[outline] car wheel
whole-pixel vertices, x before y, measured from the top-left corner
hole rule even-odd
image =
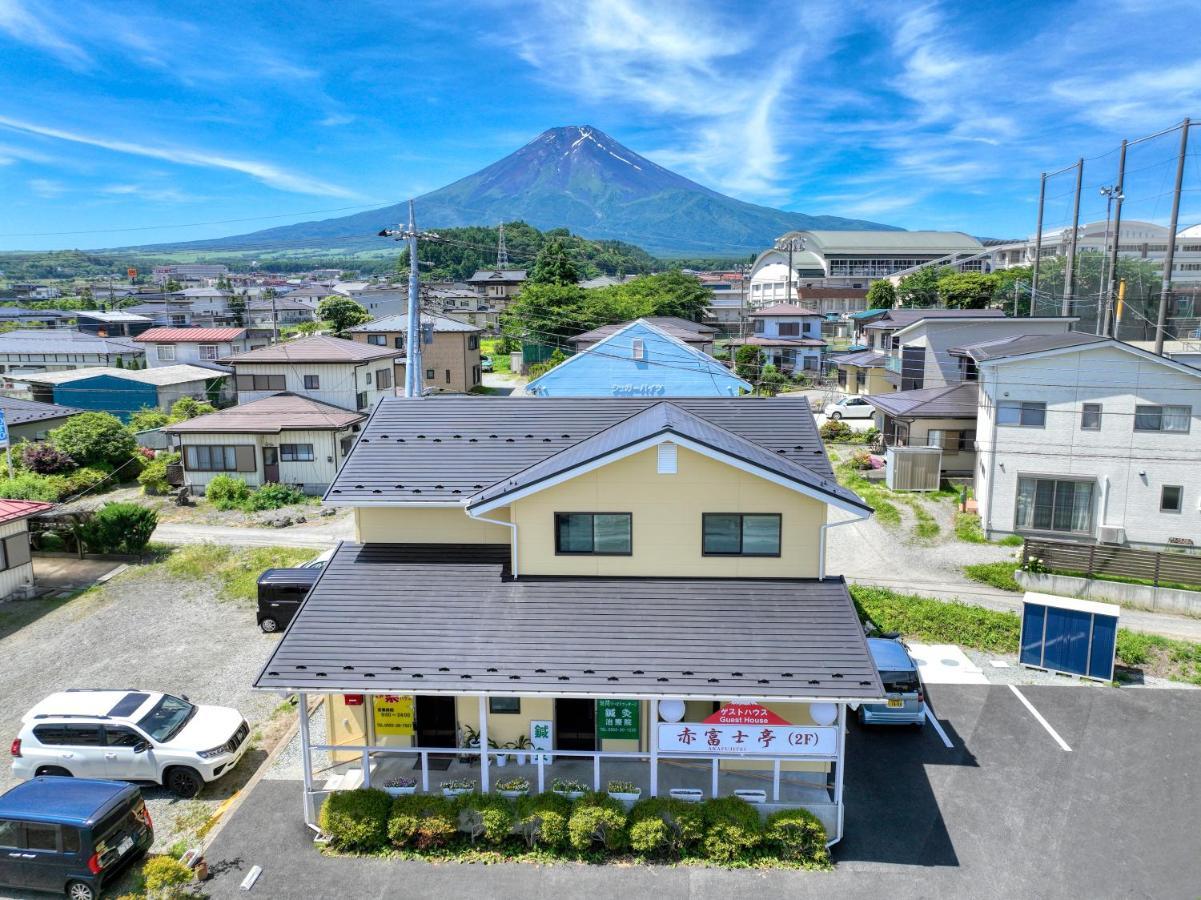
[[[259,622],[261,630],[265,633],[273,633],[277,631],[279,627],[277,620],[273,618],[265,618]]]
[[[836,421],[842,419],[842,414],[836,411],[830,414],[829,418]]]
[[[37,776],[48,776],[73,777],[71,772],[64,768],[53,766],[46,766],[38,769],[35,774]]]
[[[173,793],[182,798],[191,798],[198,794],[204,783],[199,773],[189,767],[173,767],[168,772],[165,779],[165,786]]]
[[[70,900],[95,900],[96,894],[95,889],[83,881],[72,881],[67,885],[65,893]]]

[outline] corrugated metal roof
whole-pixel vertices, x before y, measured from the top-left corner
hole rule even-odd
[[[932,388],[896,392],[889,394],[871,395],[866,398],[874,407],[891,416],[910,418],[976,418],[978,413],[978,383],[973,381]]]
[[[912,252],[925,255],[983,249],[983,245],[975,238],[963,232],[949,231],[817,231],[795,232],[808,238],[811,250],[828,256],[834,254],[861,254],[877,251],[892,254]]]
[[[211,369],[193,365],[180,364],[138,370],[122,369],[114,367],[97,366],[64,371],[35,373],[20,376],[20,381],[43,384],[64,384],[99,376],[111,376],[139,383],[160,386],[207,380],[223,377],[224,373]]]
[[[53,508],[55,504],[46,502],[6,499],[0,499],[0,523],[6,523],[26,518]]]
[[[102,338],[83,332],[65,329],[38,329],[34,330],[15,330],[0,335],[0,354],[15,353],[64,353],[129,354],[143,353],[144,349],[128,338]]]
[[[349,329],[350,332],[366,333],[371,332],[405,332],[408,327],[408,314],[402,314],[382,317]],[[470,333],[482,331],[479,327],[458,321],[447,316],[423,312],[419,320],[424,324],[432,324],[435,332],[459,332]]]
[[[163,431],[175,433],[277,433],[283,430],[339,430],[366,419],[365,415],[288,392],[284,392],[164,427]]]
[[[315,335],[280,343],[228,357],[221,363],[233,365],[256,363],[302,362],[358,362],[402,356],[404,352],[373,345],[324,335]]]
[[[590,398],[435,396],[420,398],[385,398],[380,401],[325,498],[337,502],[365,501],[407,503],[462,501],[474,494],[600,432],[661,400],[633,398]],[[834,477],[809,406],[785,399],[742,397],[738,398],[677,398],[671,404],[826,478]]]
[[[977,343],[960,348],[952,348],[950,352],[968,356],[977,362],[1044,351],[1105,342],[1111,339],[1106,337],[1078,332],[1066,332],[1058,334],[1039,334],[1017,335],[1005,338]]]
[[[242,327],[189,328],[185,327],[157,327],[146,330],[132,339],[144,343],[177,343],[188,342],[211,343],[231,342],[243,338],[247,330]]]
[[[0,409],[3,413],[6,422],[9,426],[58,418],[63,418],[83,412],[84,410],[56,404],[0,396]]]
[[[551,695],[878,699],[884,692],[844,580],[565,577],[506,579],[507,547],[493,545],[460,547],[345,543],[339,547],[254,684],[260,689],[363,692],[547,694]]]
[[[526,280],[526,270],[515,270],[507,269],[505,270],[478,270],[468,279],[468,283],[475,282],[522,282]]]

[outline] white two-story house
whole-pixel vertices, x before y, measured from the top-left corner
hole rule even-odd
[[[250,349],[246,328],[239,327],[219,327],[209,328],[187,327],[155,327],[143,332],[133,340],[145,347],[147,364],[151,368],[182,364],[188,364],[211,368],[227,373],[227,369],[219,365],[217,361]]]
[[[822,315],[814,310],[793,303],[780,303],[761,308],[751,313],[752,335],[747,338],[732,340],[728,344],[733,348],[749,345],[758,347],[764,353],[765,361],[786,372],[801,371],[819,372],[821,368],[822,355],[827,345],[821,335]]]
[[[1129,545],[1147,548],[1201,544],[1201,370],[1111,339],[1072,333],[1056,336],[1031,336],[973,349],[979,374],[978,453],[975,490],[983,527],[990,538],[1011,533],[1044,538]]]

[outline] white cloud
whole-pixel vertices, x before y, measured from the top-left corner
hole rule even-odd
[[[151,202],[180,203],[205,199],[171,187],[153,186],[135,183],[121,183],[102,186],[98,191],[103,194],[117,196],[131,196]]]
[[[0,0],[0,30],[19,42],[47,51],[74,69],[86,69],[93,63],[90,55],[78,45],[67,40],[53,15],[45,8],[32,8],[21,0]]]
[[[353,123],[357,119],[353,115],[337,113],[332,113],[317,122],[319,125],[327,127],[337,127]]]
[[[114,139],[87,135],[0,116],[0,126],[22,132],[100,148],[127,154],[157,159],[184,165],[233,171],[248,175],[265,184],[284,191],[314,195],[360,199],[358,194],[345,188],[300,174],[287,171],[269,163],[231,157],[178,147],[152,146]]]
[[[61,182],[55,180],[42,178],[35,178],[28,181],[28,186],[33,193],[42,198],[51,199],[60,196],[67,191],[67,187]]]

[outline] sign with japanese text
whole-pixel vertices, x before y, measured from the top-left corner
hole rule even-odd
[[[530,720],[530,739],[535,751],[553,751],[553,728],[551,720]],[[542,756],[543,762],[550,762],[552,757]],[[539,754],[534,754],[533,761],[537,763]]]
[[[837,754],[837,728],[832,726],[782,726],[722,725],[682,722],[678,723],[660,723],[658,727],[658,745],[661,752],[704,753],[718,755],[753,755],[823,757],[834,758]]]
[[[703,720],[705,724],[740,725],[787,725],[791,724],[777,714],[758,704],[752,703],[733,703],[722,707]]]
[[[413,696],[397,695],[379,695],[373,697],[373,721],[376,735],[394,735],[411,736],[415,734],[414,723],[414,700]]]
[[[639,704],[638,700],[614,699],[598,699],[596,711],[597,733],[599,738],[638,740],[640,729]]]

